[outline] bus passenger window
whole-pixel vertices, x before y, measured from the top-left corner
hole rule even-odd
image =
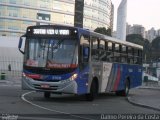
[[[120,53],[114,52],[114,62],[121,62],[121,57]]]
[[[98,46],[98,39],[93,37],[91,39],[92,43],[91,56],[91,60],[96,61],[100,60],[99,59],[99,55]]]
[[[110,42],[108,42],[108,51],[112,51],[112,43]]]
[[[99,50],[99,60],[102,61],[106,61],[106,51],[102,50]]]
[[[127,49],[126,46],[122,45],[122,53],[126,53],[125,54],[127,53]]]
[[[105,49],[105,41],[104,40],[100,40],[99,43],[99,49]]]
[[[132,56],[128,56],[128,62],[129,64],[133,64],[134,62],[134,57]]]
[[[92,40],[91,39],[92,43],[92,49],[98,49],[98,40],[95,38],[91,38]]]
[[[85,45],[89,46],[89,36],[86,36],[82,35],[80,41],[81,45]]]
[[[114,53],[112,52],[107,52],[107,56],[106,61],[111,62],[113,62],[114,58]]]
[[[134,56],[138,57],[138,49],[134,49]]]
[[[128,55],[133,55],[133,49],[130,47],[128,47]]]
[[[115,44],[115,52],[120,52],[120,45],[119,44]]]
[[[138,57],[134,57],[134,64],[139,64],[138,61]]]
[[[91,58],[93,61],[98,61],[99,59],[99,51],[95,49],[92,49],[92,53]]]

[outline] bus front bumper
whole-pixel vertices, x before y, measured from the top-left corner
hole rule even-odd
[[[76,81],[72,80],[73,81],[69,80],[64,80],[57,82],[49,82],[34,80],[31,78],[25,76],[25,78],[23,75],[22,80],[22,89],[25,90],[31,90],[44,92],[48,91],[46,92],[59,93],[64,93],[73,94],[77,94],[77,85]]]

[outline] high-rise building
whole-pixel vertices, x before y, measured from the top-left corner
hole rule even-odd
[[[132,34],[132,26],[127,23],[126,24],[126,35]]]
[[[152,40],[156,38],[157,34],[156,36],[156,30],[153,28],[151,28],[151,29],[147,31],[147,34],[146,38],[151,42],[152,42]]]
[[[140,34],[144,39],[145,37],[145,28],[141,25],[135,24],[132,26],[128,24],[126,25],[127,27],[126,28],[126,32],[127,36],[129,34]]]
[[[131,29],[131,33],[134,34],[138,34],[142,35],[143,38],[145,38],[145,29],[142,25],[134,24]]]
[[[19,36],[25,33],[26,28],[27,26],[45,24],[60,24],[74,26],[75,9],[75,0],[0,0],[0,36]],[[83,18],[83,22],[82,27],[93,30],[98,27],[114,28],[113,27],[113,6],[111,0],[83,0],[84,2],[82,8],[83,6],[83,12],[82,16]]]
[[[160,36],[160,29],[158,29],[157,32],[157,36]]]
[[[111,9],[110,22],[110,27],[111,31],[113,31],[113,27],[114,19],[114,6],[113,3]]]
[[[122,40],[126,40],[126,24],[127,10],[127,0],[122,0],[118,8],[117,17],[117,38]]]

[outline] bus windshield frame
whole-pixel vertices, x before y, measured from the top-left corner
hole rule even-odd
[[[56,69],[63,69],[72,68],[76,68],[78,64],[78,41],[76,38],[54,37],[35,37],[31,36],[33,37],[27,37],[26,40],[26,45],[25,49],[26,53],[24,59],[24,66],[37,68]]]

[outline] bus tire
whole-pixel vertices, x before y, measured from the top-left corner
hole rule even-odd
[[[44,92],[44,98],[50,98],[51,94],[50,92]]]
[[[128,79],[127,81],[126,79],[125,86],[124,90],[116,91],[116,95],[119,96],[124,96],[124,97],[128,96],[130,88],[130,83]]]
[[[93,101],[97,95],[98,93],[98,85],[96,81],[95,80],[93,81],[92,82],[90,89],[90,93],[86,94],[86,100],[89,101]]]

